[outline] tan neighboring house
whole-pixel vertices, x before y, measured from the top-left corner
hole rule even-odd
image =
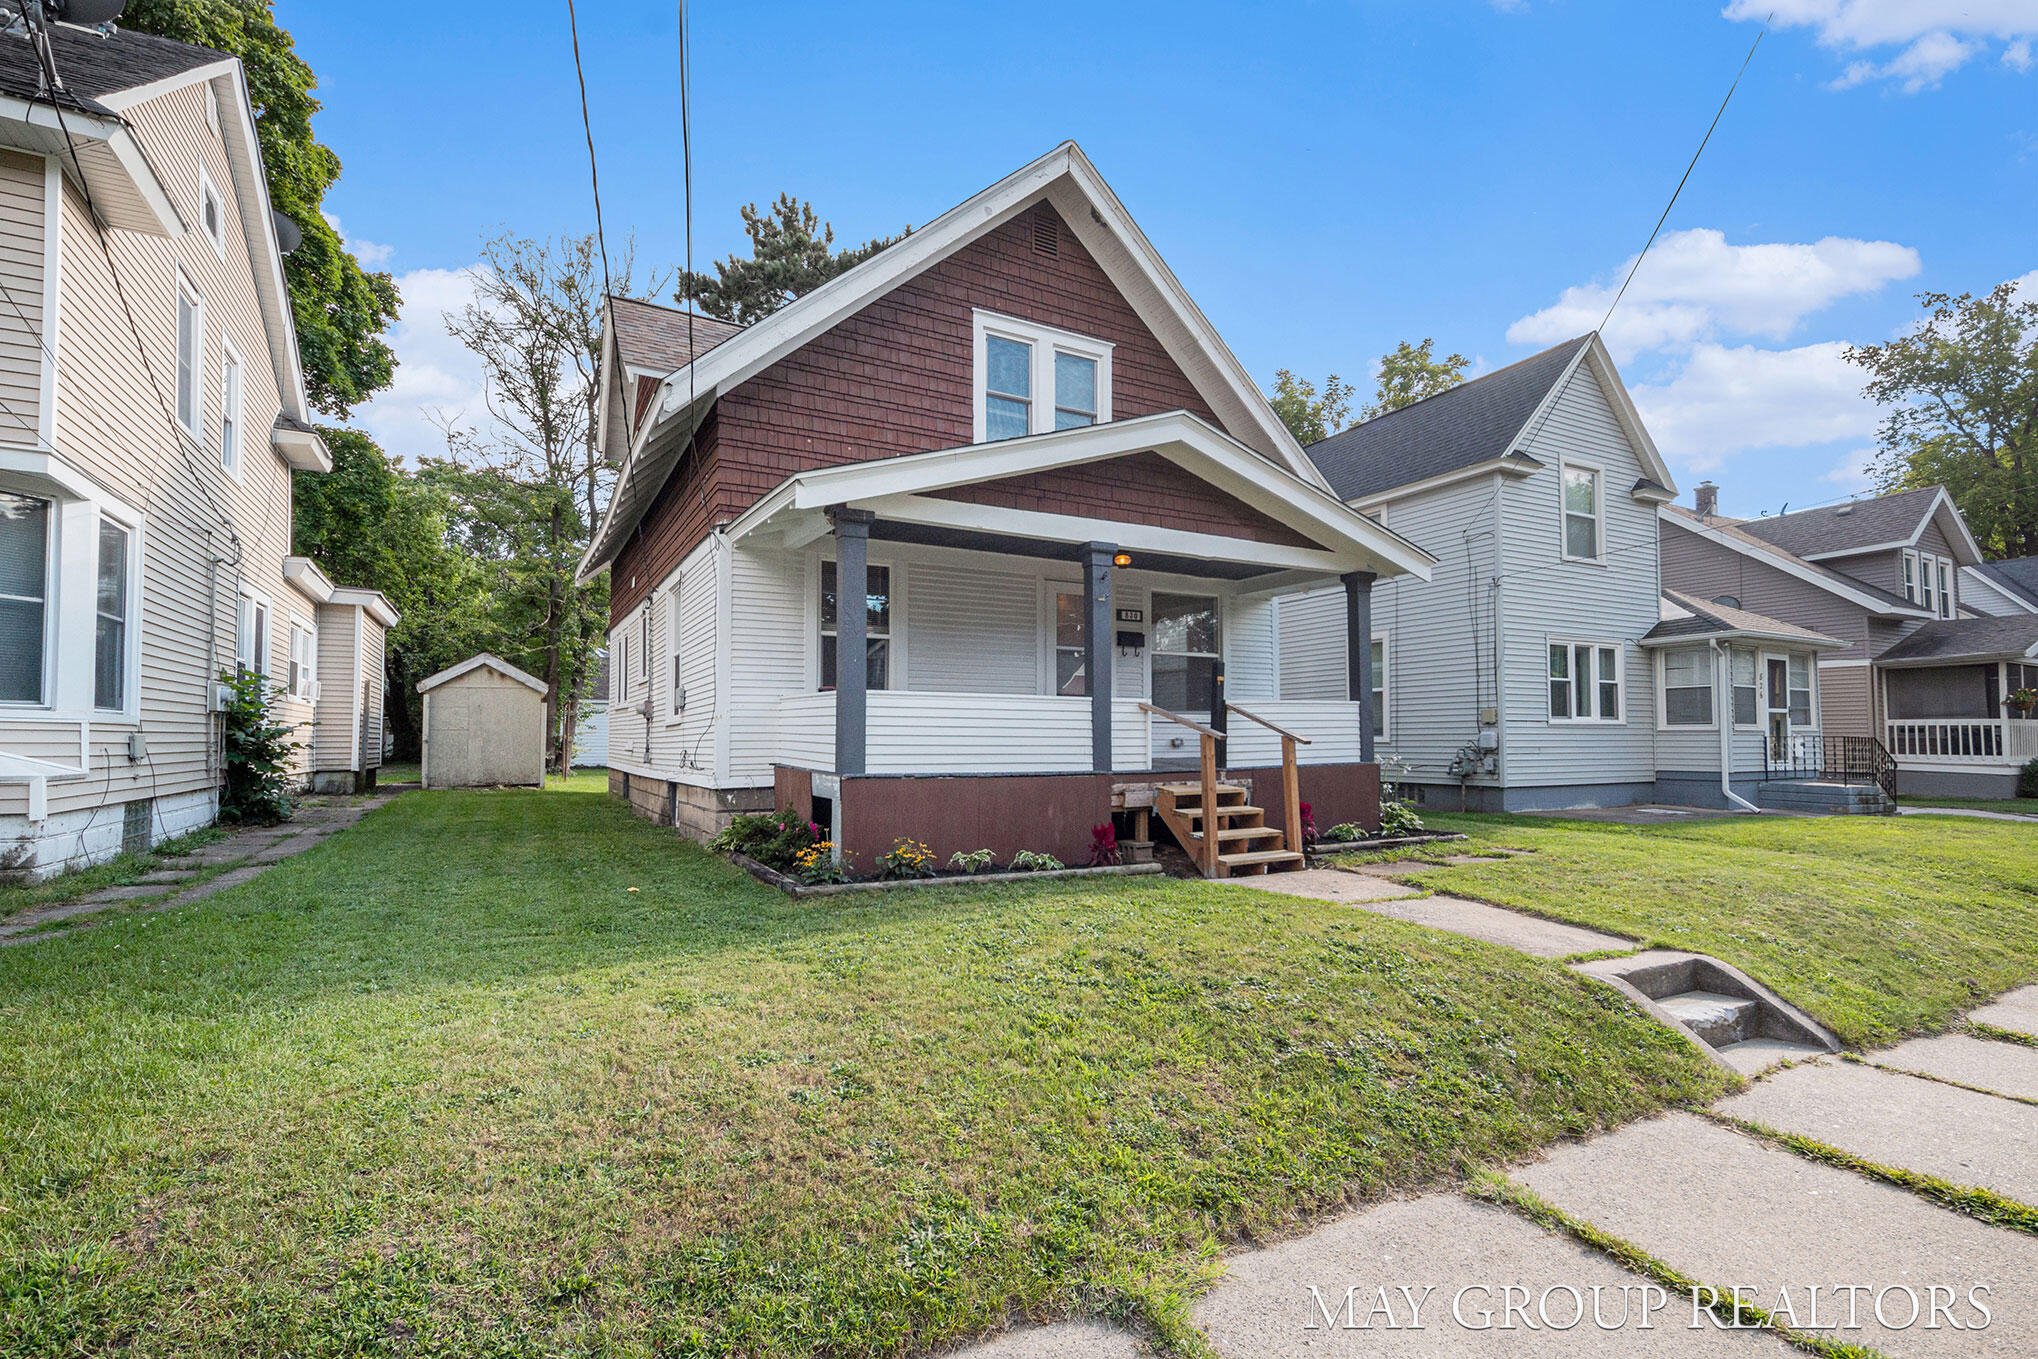
[[[312,428],[281,261],[292,228],[271,210],[243,69],[235,58],[167,39],[53,26],[48,47],[63,86],[52,98],[28,37],[0,33],[0,527],[0,870],[40,877],[200,827],[215,817],[222,772],[218,674],[239,662],[277,685],[276,715],[298,730],[303,772],[368,779],[380,755],[381,633],[396,617],[379,594],[334,589],[311,562],[290,557],[292,471],[330,469],[330,455]]]

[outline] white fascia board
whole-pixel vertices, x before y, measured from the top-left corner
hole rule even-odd
[[[1806,650],[1845,650],[1853,644],[1830,638],[1811,638],[1756,629],[1716,629],[1706,632],[1654,639],[1644,638],[1638,640],[1637,646],[1650,649],[1668,648],[1716,640],[1723,641],[1748,640],[1759,641]]]
[[[93,180],[94,200],[109,223],[129,230],[175,238],[183,233],[186,225],[132,130],[122,120],[67,109],[61,116],[50,104],[0,95],[0,140],[33,153],[57,157],[66,176],[84,170]]]
[[[1713,530],[1666,507],[1659,509],[1659,522],[1674,525],[1734,552],[1761,562],[1878,615],[1932,619],[1937,616],[1917,607],[1898,608],[1865,593],[1853,590],[1831,577],[1805,568],[1803,560],[1782,555],[1778,551],[1766,550]]]
[[[117,113],[124,113],[133,107],[190,85],[231,73],[240,65],[236,58],[224,57],[219,61],[191,68],[151,82],[112,92],[98,97],[98,102]]]
[[[1105,542],[1134,553],[1147,552],[1331,575],[1354,568],[1340,554],[1111,520],[1005,508],[910,494],[896,494],[854,501],[855,508],[867,509],[886,521],[1071,543]]]
[[[490,653],[481,653],[419,682],[416,687],[421,694],[479,668],[490,668],[542,694],[546,692],[546,686],[534,676]]]
[[[1351,507],[1363,512],[1380,508],[1406,498],[1462,482],[1496,474],[1519,479],[1549,465],[1527,454],[1516,451],[1498,457],[1394,487],[1349,501]]]
[[[119,166],[122,174],[131,182],[165,237],[175,238],[182,235],[186,227],[180,214],[140,143],[129,128],[123,126],[114,130],[104,141],[105,150]]]
[[[334,587],[330,580],[314,561],[306,557],[288,556],[283,559],[283,573],[286,581],[305,597],[315,603],[325,603],[333,599]]]
[[[1595,332],[1584,351],[1599,378],[1602,391],[1649,476],[1665,488],[1673,501],[1677,493],[1677,487],[1664,459],[1646,428],[1616,367],[1599,335]]]
[[[400,620],[401,616],[381,591],[356,587],[335,587],[332,592],[329,602],[333,604],[362,608],[386,629],[395,626]]]
[[[323,438],[314,431],[272,426],[270,440],[272,449],[294,470],[329,473],[334,467],[330,451]]]

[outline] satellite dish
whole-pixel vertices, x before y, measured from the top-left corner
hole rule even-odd
[[[281,253],[288,255],[293,253],[302,243],[302,232],[300,227],[290,218],[279,210],[272,210],[272,220]]]
[[[59,21],[85,27],[90,27],[113,22],[124,13],[126,0],[56,0],[52,7]]]

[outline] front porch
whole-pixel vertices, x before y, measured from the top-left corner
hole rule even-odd
[[[1884,716],[1885,743],[1899,766],[1899,789],[1905,795],[2015,797],[2020,768],[2038,757],[2038,713],[2017,707],[2013,695],[2038,687],[2038,665],[2019,657],[1948,665],[1885,663],[1878,674]]]

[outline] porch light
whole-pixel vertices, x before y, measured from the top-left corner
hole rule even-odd
[[[1121,552],[1114,555],[1112,560],[1115,567],[1122,568],[1129,567],[1132,563],[1132,556],[1128,553]]]

